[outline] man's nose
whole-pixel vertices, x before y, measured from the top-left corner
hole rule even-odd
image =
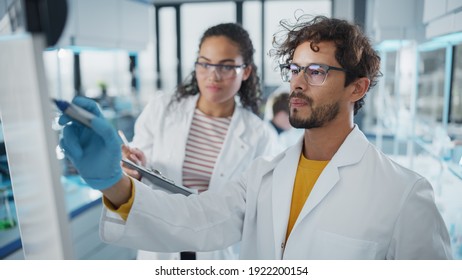
[[[292,92],[293,90],[298,88],[303,90],[307,88],[308,87],[308,83],[305,77],[305,74],[303,70],[302,70],[296,75],[292,75],[290,83]]]

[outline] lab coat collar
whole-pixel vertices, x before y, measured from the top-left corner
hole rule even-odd
[[[185,112],[188,116],[189,115],[194,112],[197,107],[197,103],[200,96],[200,94],[198,93],[195,95],[191,96],[191,98],[186,98],[185,101],[189,105],[185,106],[184,107],[184,114]]]
[[[251,148],[251,140],[246,137],[246,122],[244,118],[244,110],[237,102],[227,134],[221,150],[216,162],[214,172],[220,175],[221,180],[227,180],[242,161],[242,158],[246,156]],[[210,185],[214,185],[217,178],[213,177],[211,180]]]
[[[213,173],[209,183],[210,189],[215,188],[215,186],[220,186],[230,178],[238,168],[244,157],[248,156],[249,151],[253,148],[253,140],[249,138],[250,136],[248,129],[253,129],[248,127],[248,120],[246,119],[247,113],[245,107],[244,109],[236,95],[235,100],[236,102],[235,107],[224,143],[216,160]],[[197,104],[197,97],[195,100]]]
[[[320,175],[313,188],[294,226],[294,229],[300,221],[306,216],[323,200],[334,187],[340,178],[339,173],[339,169],[345,166],[352,165],[360,161],[366,151],[369,144],[368,140],[355,124],[354,128],[349,134],[339,149]]]
[[[233,113],[230,125],[235,126],[235,129],[232,136],[241,139],[242,135],[244,134],[246,125],[244,120],[242,119],[242,115],[241,110],[245,110],[241,105],[239,97],[237,95],[233,98],[235,98],[235,109]],[[190,98],[187,98],[185,102],[189,102],[187,106],[185,106],[185,110],[184,113],[189,116],[192,114],[197,107],[197,103],[200,96],[200,92]]]
[[[273,174],[272,198],[273,212],[273,222],[275,242],[275,251],[277,260],[282,258],[287,227],[290,211],[293,187],[300,155],[303,145],[303,136],[295,145],[285,151],[283,156],[280,161],[275,167]],[[296,230],[298,224],[323,200],[336,184],[339,180],[339,173],[338,169],[343,166],[351,165],[360,161],[364,154],[367,148],[369,143],[367,139],[356,125],[346,139],[319,177],[302,210],[296,222],[292,231]]]
[[[356,124],[353,129],[347,137],[342,144],[339,149],[331,160],[331,164],[337,167],[345,166],[354,164],[360,161],[366,151],[367,148],[370,144],[366,137],[358,127]]]
[[[243,157],[247,156],[252,147],[252,140],[247,137],[250,134],[245,132],[247,127],[245,110],[236,99],[236,106],[232,116],[230,125],[224,143],[215,163],[209,186],[214,188],[221,185],[228,180],[239,166]],[[170,116],[166,121],[166,125],[171,128],[166,133],[172,133],[167,139],[171,139],[173,146],[181,149],[185,149],[188,137],[175,137],[175,135],[180,135],[183,133],[189,133],[191,124],[200,94],[197,94],[180,99],[178,103],[173,95],[170,101],[168,107],[171,112]],[[184,161],[185,153],[170,153],[171,156],[169,160],[173,166],[182,166]],[[167,169],[162,171],[168,175],[175,181],[182,182],[182,172],[173,172]]]
[[[241,104],[241,103],[239,98],[237,94],[235,97],[235,107],[228,132],[232,132],[232,135],[230,135],[226,138],[231,138],[237,141],[238,145],[240,145],[240,147],[246,151],[249,149],[249,144],[247,140],[246,142],[244,135],[246,128],[247,125],[244,119],[243,111],[246,110]],[[239,162],[241,161],[236,161]]]

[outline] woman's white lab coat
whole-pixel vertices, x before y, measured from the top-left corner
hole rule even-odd
[[[180,195],[169,195],[153,190],[136,181],[136,192],[133,206],[126,223],[113,213],[103,209],[100,231],[104,241],[121,245],[158,251],[179,250],[212,250],[241,240],[241,259],[451,259],[450,243],[446,227],[434,202],[432,187],[425,178],[393,162],[369,143],[363,133],[356,126],[321,174],[301,212],[286,243],[286,231],[294,179],[303,141],[271,160],[257,160],[239,181],[227,184],[224,192],[216,193],[211,192],[187,197]]]
[[[135,136],[131,145],[140,149],[145,153],[148,160],[147,166],[158,170],[181,185],[182,181],[182,170],[187,139],[199,95],[192,96],[179,101],[173,100],[173,95],[160,94],[153,97],[137,120],[135,127]],[[237,103],[236,108],[233,114],[227,135],[223,144],[221,151],[216,160],[215,166],[211,177],[209,187],[209,191],[222,191],[224,184],[232,179],[237,179],[256,157],[271,154],[275,140],[259,118],[249,110],[245,109]],[[197,252],[197,259],[235,259],[239,256],[235,248],[229,248],[214,252]],[[175,259],[179,258],[179,254],[163,254],[148,252],[139,252],[138,258]]]

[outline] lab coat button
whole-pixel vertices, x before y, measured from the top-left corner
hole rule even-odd
[[[222,177],[225,175],[222,173],[219,175]]]
[[[284,248],[285,245],[283,241],[281,244],[281,249],[285,249]]]

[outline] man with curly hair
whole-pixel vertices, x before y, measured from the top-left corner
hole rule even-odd
[[[105,241],[121,245],[158,251],[176,251],[180,250],[203,251],[219,249],[241,240],[241,259],[451,259],[451,252],[448,232],[435,204],[431,185],[425,178],[395,163],[375,148],[353,122],[353,117],[363,104],[363,98],[371,87],[375,85],[379,75],[380,59],[369,41],[357,26],[344,21],[319,16],[308,20],[301,16],[295,24],[281,22],[286,31],[282,39],[276,37],[272,54],[280,61],[281,79],[290,82],[290,119],[292,126],[305,129],[304,136],[297,144],[270,160],[257,159],[238,181],[229,182],[222,192],[207,192],[192,196],[171,195],[152,190],[141,183],[121,175],[115,177],[109,172],[102,178],[112,178],[109,184],[93,184],[104,193],[106,205],[111,204],[112,210],[104,209],[101,224],[101,234]],[[75,163],[78,168],[83,168],[89,146],[99,144],[97,133],[92,133],[93,141],[71,141],[82,132],[69,125],[64,140],[70,142],[65,152],[72,154],[72,146],[78,146]],[[103,151],[117,150],[115,145],[104,144]],[[110,144],[114,134],[106,133],[103,138]],[[120,218],[121,207],[128,215],[126,219]],[[114,164],[114,160],[109,158],[105,164]],[[90,110],[94,110],[94,106],[86,106]]]

